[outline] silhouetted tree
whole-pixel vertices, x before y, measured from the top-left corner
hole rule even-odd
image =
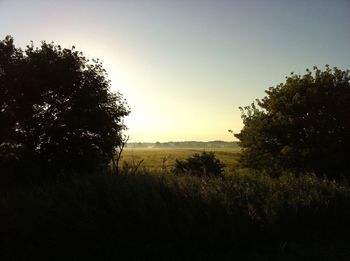
[[[304,76],[292,74],[286,78],[286,82],[274,87],[269,88],[266,92],[267,96],[261,100],[257,100],[257,104],[241,108],[244,127],[240,133],[234,135],[239,139],[242,150],[240,161],[242,165],[254,169],[266,171],[273,175],[277,175],[282,170],[292,171],[297,173],[304,172],[314,173],[318,175],[326,175],[333,178],[345,176],[349,173],[350,120],[350,76],[349,71],[343,71],[336,68],[330,69],[328,64],[324,72],[315,67],[313,72],[308,70]]]
[[[212,152],[207,153],[205,151],[200,154],[196,153],[184,160],[180,160],[176,159],[175,166],[175,171],[174,169],[175,174],[188,174],[193,176],[204,177],[218,177],[223,173],[225,165],[218,159],[214,156],[216,155]]]
[[[50,44],[43,41],[40,48],[34,48],[33,43],[27,46],[25,51],[15,47],[12,37],[8,36],[0,44],[0,163],[2,168],[14,171],[20,166],[27,169],[42,169],[54,171],[80,171],[93,170],[108,163],[112,158],[116,148],[121,142],[121,132],[125,128],[122,119],[129,114],[129,110],[121,94],[110,92],[110,82],[107,78],[107,74],[98,59],[90,61],[73,47],[70,49],[62,48],[58,45]]]
[[[119,144],[118,144],[115,152],[115,156],[113,157],[112,158],[112,164],[113,170],[118,176],[120,172],[119,164],[121,159],[121,157],[123,152],[126,145],[129,140],[130,136],[128,135],[123,135],[121,139]]]

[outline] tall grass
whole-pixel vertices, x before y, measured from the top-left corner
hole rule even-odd
[[[2,259],[13,260],[53,259],[60,260],[114,260],[118,258],[132,260],[231,260],[235,257],[239,260],[348,260],[350,253],[348,247],[350,211],[350,190],[347,186],[313,177],[295,177],[287,175],[275,180],[263,175],[230,175],[220,179],[201,179],[192,177],[164,175],[160,176],[154,175],[116,176],[109,174],[96,174],[84,177],[0,191],[0,221],[1,225],[0,242]]]

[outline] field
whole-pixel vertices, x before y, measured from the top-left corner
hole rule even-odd
[[[200,153],[204,151],[210,152],[214,152],[217,158],[221,161],[226,165],[225,172],[230,172],[233,170],[238,157],[239,149],[238,147],[226,147],[222,148],[209,148],[205,149],[193,148],[125,148],[122,155],[121,162],[121,166],[127,162],[127,163],[131,165],[135,165],[142,160],[140,167],[147,170],[159,172],[161,171],[166,172],[171,170],[174,166],[176,159],[184,159],[191,156],[195,153]]]

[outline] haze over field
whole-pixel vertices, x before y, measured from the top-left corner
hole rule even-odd
[[[42,1],[0,0],[0,39],[10,34],[14,37],[16,45],[24,48],[32,39],[38,47],[41,40],[52,41],[65,47],[75,46],[91,58],[100,58],[110,77],[113,90],[119,90],[125,97],[131,109],[131,114],[126,120],[132,142],[144,141],[221,140],[231,141],[234,137],[226,130],[231,129],[237,132],[243,127],[238,107],[250,104],[255,98],[263,97],[265,89],[283,82],[290,72],[301,73],[315,65],[321,67],[327,64],[344,69],[350,68],[350,54],[349,50],[350,34],[350,2],[346,0],[328,1],[187,1],[159,1],[155,0],[143,1]]]

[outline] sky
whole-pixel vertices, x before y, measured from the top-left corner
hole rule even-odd
[[[25,48],[33,39],[35,46],[40,46],[40,41],[54,42],[68,48],[74,46],[90,58],[99,58],[107,71],[112,84],[112,91],[121,91],[132,112],[125,120],[132,142],[180,141],[191,140],[201,141],[220,140],[231,141],[235,138],[228,130],[240,131],[243,126],[238,107],[248,105],[257,98],[264,98],[265,90],[282,82],[290,72],[304,74],[306,68],[311,68],[315,65],[323,69],[326,64],[343,69],[350,69],[350,0],[285,0],[145,0],[76,0],[72,1],[28,0],[0,0],[0,40],[7,35],[13,36],[17,47]]]

